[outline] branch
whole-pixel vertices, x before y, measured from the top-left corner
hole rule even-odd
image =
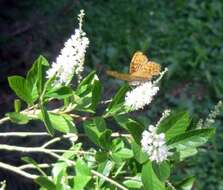
[[[4,163],[0,162],[0,168],[1,168],[14,172],[23,176],[30,179],[34,179],[38,177],[37,175],[31,174],[28,173],[24,171],[17,167]]]
[[[3,123],[10,120],[10,118],[8,117],[4,117],[0,119],[0,124],[4,124]]]
[[[64,135],[61,137],[57,137],[52,139],[41,146],[42,148],[46,148],[46,147],[51,145],[63,139],[66,139],[67,138],[73,141],[75,141],[79,138],[78,137],[75,133],[69,133],[71,134]]]
[[[48,136],[50,135],[46,132],[2,132],[4,133],[0,133],[0,137],[11,137],[9,136],[21,137],[36,136]]]
[[[27,152],[36,152],[43,153],[47,154],[52,155],[52,153],[56,152],[58,153],[62,153],[69,152],[77,154],[89,154],[94,155],[94,153],[93,152],[81,151],[68,150],[56,149],[48,149],[40,147],[21,147],[8,145],[4,144],[0,144],[0,150],[12,151]]]
[[[37,167],[32,164],[27,164],[17,167],[22,170],[27,169],[37,169],[35,168]],[[38,167],[41,168],[48,168],[53,166],[57,164],[55,163],[50,164],[46,163],[41,163],[43,164],[38,164]]]
[[[176,190],[176,189],[172,184],[171,182],[167,180],[166,183],[172,190]]]

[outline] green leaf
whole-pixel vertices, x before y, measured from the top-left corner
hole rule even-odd
[[[164,162],[158,163],[154,162],[152,163],[153,169],[156,175],[160,180],[161,181],[165,182],[165,180],[169,178],[170,174],[170,166],[168,162],[166,161],[162,161]]]
[[[99,138],[99,142],[100,146],[107,150],[108,150],[110,149],[112,145],[111,141],[111,137],[112,131],[107,129],[105,131],[100,134]]]
[[[126,92],[129,90],[129,85],[123,85],[118,91],[110,103],[107,108],[107,111],[111,111],[111,109],[123,102],[125,97]]]
[[[133,157],[133,151],[129,149],[125,148],[122,149],[118,151],[114,152],[113,153],[112,155],[116,157],[118,157],[122,159],[129,159]]]
[[[8,116],[12,122],[19,124],[27,124],[29,122],[30,118],[27,116],[23,114],[15,112],[9,112],[11,113],[7,113],[6,116]]]
[[[179,112],[177,112],[173,113],[168,117],[161,122],[158,128],[158,133],[165,133],[166,137],[166,140],[168,140],[175,136],[176,136],[185,132],[191,121],[188,113],[183,111]]]
[[[92,104],[91,106],[93,110],[95,110],[97,105],[101,98],[102,87],[100,82],[97,76],[96,75],[95,80],[93,85],[92,94]]]
[[[36,161],[30,157],[26,157],[28,156],[20,158],[27,163],[34,165],[39,172],[46,177],[47,176],[45,172],[41,169]]]
[[[33,100],[36,100],[37,96],[38,98],[38,93],[41,94],[43,86],[44,73],[43,72],[44,67],[48,67],[49,65],[48,61],[42,56],[39,56],[35,62],[34,63],[32,67],[28,72],[26,78],[26,83],[28,87],[29,88],[32,95]]]
[[[91,178],[91,172],[87,165],[83,160],[79,159],[78,158],[78,162],[77,160],[75,167],[76,175],[74,178],[74,183],[73,190],[80,190],[85,189],[83,188],[87,185]]]
[[[107,129],[106,124],[104,119],[100,117],[97,117],[90,120],[84,122],[84,128],[85,132],[90,140],[96,144],[97,145],[101,147],[106,149],[111,146],[111,141],[110,137],[111,131]]]
[[[76,163],[75,167],[76,175],[80,175],[91,176],[91,171],[87,165],[82,159],[78,159],[78,161]]]
[[[149,156],[144,152],[142,151],[141,146],[136,143],[137,142],[132,142],[132,149],[134,154],[134,158],[141,164],[142,164],[149,160]]]
[[[204,129],[201,129],[189,131],[179,135],[169,140],[167,143],[170,148],[175,148],[178,150],[182,150],[190,148],[194,148],[202,145],[206,143],[211,136],[215,133],[215,129],[213,128],[208,128]]]
[[[127,188],[132,189],[142,189],[142,182],[137,180],[132,179],[130,180],[125,180],[123,183]]]
[[[141,176],[143,184],[145,190],[165,190],[165,183],[161,182],[158,178],[153,170],[152,165],[152,163],[148,161],[148,162],[145,163],[142,168],[142,176]]]
[[[47,92],[44,97],[47,98],[54,98],[59,100],[67,98],[73,95],[73,93],[72,89],[66,86],[62,86],[64,87],[61,87],[57,89],[52,89],[52,90]]]
[[[191,177],[184,179],[184,180],[176,185],[176,188],[182,190],[192,190],[195,179],[195,177]]]
[[[123,128],[129,132],[127,133],[130,133],[133,137],[135,141],[139,144],[140,144],[141,136],[142,138],[142,133],[144,129],[144,126],[140,123],[139,122],[132,119],[125,115],[120,115],[118,116],[114,116],[115,119],[118,124]]]
[[[109,154],[106,152],[100,152],[98,151],[95,156],[96,161],[100,163],[106,161],[108,158]]]
[[[182,161],[186,158],[194,155],[198,153],[198,150],[195,148],[186,148],[188,149],[184,149],[180,151],[179,152],[180,161]]]
[[[101,95],[102,88],[99,80],[97,75],[95,74],[95,70],[88,75],[88,76],[84,78],[77,88],[74,95],[74,104],[76,104],[76,105],[75,109],[81,111],[86,111],[94,113],[97,105],[100,99]]]
[[[42,119],[47,130],[50,135],[53,136],[54,134],[54,127],[53,129],[52,123],[49,117],[49,115],[47,111],[44,106],[41,106],[41,119]]]
[[[23,77],[19,76],[10,76],[12,77],[8,77],[8,79],[9,85],[14,92],[15,92],[18,97],[19,97],[28,104],[32,104],[33,102],[32,96],[30,90],[27,86],[26,84],[26,80]]]
[[[58,131],[65,133],[72,133],[70,132],[76,133],[76,130],[75,125],[72,121],[68,119],[69,118],[65,116],[67,115],[60,115],[48,112],[49,118],[50,122],[51,120],[52,127]]]
[[[66,176],[67,163],[63,162],[57,162],[57,163],[53,165],[52,171],[53,177],[54,180],[57,185],[58,187],[61,181],[61,178],[64,176]]]
[[[45,188],[48,190],[55,190],[56,188],[56,186],[49,178],[40,176],[41,177],[37,177],[35,180],[36,183]]]
[[[104,116],[105,114],[105,117],[112,115],[120,115],[128,112],[128,110],[124,105],[124,101],[126,92],[129,90],[129,85],[125,85],[121,87],[116,94],[109,105],[108,106],[106,110]]]
[[[109,160],[103,163],[98,164],[98,168],[97,171],[103,175],[107,177],[108,176],[109,176],[111,172],[113,167],[113,163]],[[99,180],[99,185],[102,186],[105,181],[105,179],[101,178]]]
[[[94,78],[96,73],[96,71],[93,71],[85,77],[79,84],[77,88],[77,91],[81,91],[82,86],[90,84]]]

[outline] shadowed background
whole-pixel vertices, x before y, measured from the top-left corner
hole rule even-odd
[[[145,123],[149,123],[151,118],[158,118],[165,108],[175,109],[180,108],[186,109],[194,116],[206,117],[209,112],[223,95],[223,2],[219,0],[208,1],[192,0],[159,1],[153,0],[97,0],[88,1],[66,0],[40,0],[36,1],[30,0],[0,0],[0,62],[1,66],[0,73],[0,101],[1,117],[6,112],[13,109],[12,103],[15,97],[8,86],[7,76],[17,74],[24,75],[35,59],[42,53],[51,63],[55,59],[63,45],[64,41],[70,37],[78,23],[76,17],[80,9],[84,9],[86,14],[84,28],[90,40],[90,46],[87,53],[86,66],[86,73],[91,69],[96,69],[99,76],[105,86],[104,95],[105,99],[109,98],[122,83],[105,75],[105,70],[109,68],[118,71],[127,72],[132,53],[140,49],[153,60],[168,68],[169,72],[162,82],[160,92],[153,102],[143,113],[138,114]],[[223,190],[223,172],[220,171],[223,170],[222,113],[214,126],[218,129],[216,139],[209,143],[208,149],[201,152],[182,166],[175,176],[177,178],[181,175],[194,174],[197,178],[196,189]],[[0,179],[7,178],[9,182],[8,189],[35,189],[27,180],[13,174],[0,170]],[[0,139],[1,142],[28,146],[39,144],[37,140],[33,139],[13,140]],[[1,161],[18,164],[19,155],[1,152]],[[1,131],[18,130],[10,124],[1,127]],[[26,125],[22,129],[26,130]]]

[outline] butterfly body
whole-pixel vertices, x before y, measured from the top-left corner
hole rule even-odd
[[[127,81],[132,85],[137,85],[152,79],[153,76],[161,74],[160,73],[160,65],[152,61],[148,60],[148,58],[141,52],[136,52],[133,56],[133,57],[131,61],[129,70],[129,74],[125,73],[121,73],[114,71],[107,71],[107,74],[118,79],[122,80]]]

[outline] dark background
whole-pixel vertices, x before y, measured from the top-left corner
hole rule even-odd
[[[0,0],[0,104],[1,116],[13,109],[13,101],[15,97],[8,86],[7,76],[17,74],[24,75],[35,59],[41,54],[51,62],[56,58],[65,41],[73,32],[78,23],[76,18],[80,9],[84,9],[86,13],[84,28],[90,40],[90,46],[87,53],[86,65],[86,73],[95,68],[105,87],[105,98],[110,97],[122,82],[108,78],[104,73],[106,69],[114,69],[118,71],[127,72],[129,63],[133,53],[138,50],[142,51],[155,61],[159,62],[164,67],[168,67],[169,71],[167,75],[162,81],[161,90],[151,105],[138,116],[147,123],[153,118],[159,117],[163,110],[167,108],[173,109],[180,108],[187,109],[193,117],[199,117],[206,118],[209,112],[223,95],[223,1],[219,0],[208,1],[196,0],[175,0],[171,1],[151,0],[96,0],[88,1],[66,0]],[[180,169],[176,170],[176,177],[189,174],[197,176],[196,189],[201,190],[223,190],[223,163],[222,114],[216,119],[217,136],[208,146],[208,149],[201,151],[196,157],[189,159]],[[0,170],[0,179],[8,178],[9,188],[14,190],[19,189],[34,189],[30,182],[16,175]],[[15,139],[1,139],[0,142],[15,144],[19,143],[27,146],[36,145],[40,142],[36,139],[25,139],[21,140]],[[1,161],[15,164],[19,164],[19,155],[10,153],[1,152]],[[32,128],[13,126],[7,123],[0,131],[32,130]],[[40,155],[40,160],[45,158]],[[41,129],[34,123],[38,127],[34,130]]]

